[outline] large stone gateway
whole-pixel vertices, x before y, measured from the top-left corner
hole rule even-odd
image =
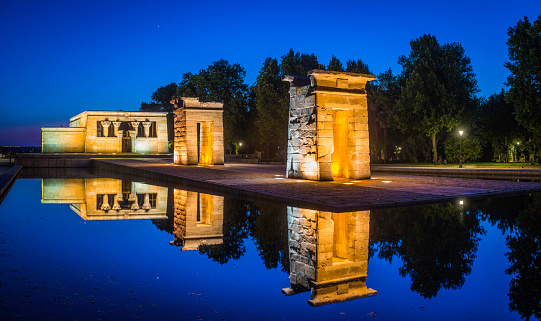
[[[197,98],[189,98],[184,97],[170,101],[175,107],[174,138],[174,163],[185,165],[224,165],[223,127],[223,104],[216,102],[205,102],[201,101]]]
[[[284,81],[290,82],[290,109],[287,158],[287,177],[315,180],[332,180],[336,177],[356,179],[370,178],[370,165],[367,100],[365,87],[368,82],[376,79],[375,75],[316,70],[308,71],[308,76],[285,76]]]

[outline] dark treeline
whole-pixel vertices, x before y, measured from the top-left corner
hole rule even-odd
[[[377,80],[366,85],[369,111],[370,149],[372,162],[402,161],[407,162],[459,162],[459,144],[462,139],[463,161],[522,161],[539,163],[541,152],[541,84],[541,15],[532,24],[526,17],[508,30],[509,61],[504,64],[511,71],[506,83],[509,89],[486,97],[478,97],[479,90],[471,62],[464,49],[459,43],[439,43],[435,36],[425,34],[410,42],[411,52],[399,57],[398,62],[402,69],[395,75],[391,69],[377,75]],[[334,54],[327,65],[321,64],[315,54],[298,53],[291,49],[278,59],[271,57],[265,59],[255,82],[251,86],[245,83],[246,70],[240,65],[223,60],[216,61],[196,74],[184,73],[180,82],[160,87],[151,96],[152,102],[142,102],[141,111],[174,111],[170,101],[173,97],[198,97],[203,100],[224,102],[224,136],[227,152],[252,153],[261,152],[265,160],[285,160],[289,111],[289,83],[281,81],[284,75],[306,75],[309,70],[316,69],[371,74],[370,67],[359,58],[346,61],[345,66]],[[463,138],[458,135],[459,129],[464,132]]]

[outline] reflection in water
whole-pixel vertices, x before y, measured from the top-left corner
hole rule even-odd
[[[308,302],[313,306],[318,306],[376,295],[376,291],[366,287],[368,256],[370,211],[365,211],[342,213],[335,213],[288,207],[289,240],[290,250],[290,281],[291,287],[282,290],[284,294],[289,295],[311,290],[311,298]]]
[[[177,189],[174,189],[174,240],[170,242],[173,245],[182,246],[182,250],[197,250],[202,245],[208,245],[221,244],[223,236],[223,212],[224,197]]]
[[[501,230],[507,238],[509,268],[505,271],[512,276],[508,294],[510,310],[518,312],[523,319],[541,318],[541,201],[541,193],[514,197],[487,199],[464,205],[450,203],[346,213],[334,213],[270,204],[249,202],[207,194],[111,178],[58,179],[42,178],[42,204],[70,204],[70,208],[86,220],[152,219],[153,224],[174,236],[170,244],[182,246],[182,250],[196,250],[221,264],[240,259],[246,251],[245,240],[252,239],[264,264],[269,269],[278,268],[290,274],[290,287],[282,290],[288,295],[311,290],[310,305],[318,306],[375,295],[376,291],[366,287],[368,258],[371,254],[390,262],[397,258],[401,260],[400,275],[411,279],[411,290],[426,298],[436,297],[441,289],[461,289],[472,269],[481,237],[486,233],[480,222],[485,221]]]
[[[404,264],[398,269],[401,276],[409,276],[412,282],[411,289],[426,298],[431,298],[436,296],[440,289],[459,289],[464,285],[466,275],[470,274],[477,250],[481,235],[485,235],[485,230],[481,227],[477,215],[465,212],[462,206],[450,203],[390,209],[373,211],[373,221],[371,225],[371,240],[378,253],[378,257],[391,262],[393,258],[397,257],[401,259]]]
[[[71,209],[85,220],[114,220],[137,219],[153,219],[166,218],[168,195],[168,188],[142,183],[110,178],[58,179],[45,177],[42,181],[42,203],[51,204],[69,204]]]
[[[522,318],[528,320],[533,317],[537,319],[541,319],[541,199],[540,195],[535,195],[534,197],[530,196],[530,201],[524,210],[520,211],[516,221],[516,234],[512,236],[507,236],[507,245],[510,251],[506,253],[510,266],[505,272],[514,276],[510,283],[510,287],[508,296],[510,300],[509,306],[510,310],[518,312]]]

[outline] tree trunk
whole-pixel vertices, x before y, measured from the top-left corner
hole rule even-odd
[[[384,164],[386,164],[388,159],[388,155],[387,140],[387,125],[384,125],[383,129],[384,131]]]
[[[436,165],[438,160],[437,149],[437,145],[436,134],[435,134],[430,138],[432,138],[433,152],[433,160]]]
[[[505,138],[505,162],[509,162],[508,154],[509,154],[507,142],[507,135]]]

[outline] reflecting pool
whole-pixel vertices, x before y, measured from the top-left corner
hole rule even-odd
[[[541,195],[537,194],[421,206],[338,213],[266,203],[259,203],[177,186],[163,186],[134,179],[108,178],[86,175],[81,178],[26,178],[18,180],[0,206],[0,319],[35,320],[39,319],[116,320],[126,319],[179,320],[424,320],[506,320],[539,319],[541,314]]]

